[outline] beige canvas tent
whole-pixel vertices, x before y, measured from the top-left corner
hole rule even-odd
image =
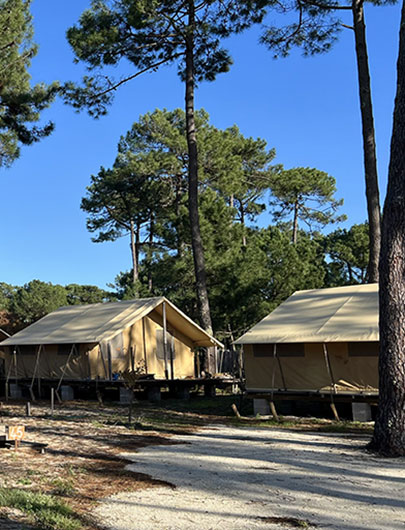
[[[378,284],[369,284],[316,290],[300,291],[295,293],[270,314],[239,339],[235,343],[243,345],[244,353],[247,390],[252,393],[267,393],[272,391],[315,392],[331,390],[335,393],[376,393],[378,388]]]
[[[141,368],[156,379],[172,378],[181,379],[195,376],[194,350],[199,347],[222,346],[218,341],[207,333],[164,297],[160,297],[108,303],[62,307],[16,334],[0,343],[2,347],[8,346],[10,354],[7,369],[8,378],[31,378],[77,380],[110,380],[123,371],[133,371]]]

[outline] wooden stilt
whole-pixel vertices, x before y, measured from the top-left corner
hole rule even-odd
[[[240,414],[236,405],[237,404],[232,404],[232,406],[231,407],[235,415],[239,420],[243,418],[241,416]]]
[[[330,380],[331,386],[331,390],[330,395],[331,401],[330,406],[336,421],[340,421],[340,419],[334,401],[334,396],[337,392],[336,385],[334,379],[331,365],[328,351],[327,347],[325,343],[323,343],[323,349],[326,366]]]
[[[32,401],[36,401],[35,395],[33,389],[34,384],[38,369],[40,356],[43,346],[39,344],[38,348],[36,358],[33,375],[29,389]],[[40,388],[39,375],[38,378],[38,391],[40,394]]]
[[[280,422],[280,419],[277,413],[275,405],[273,401],[269,401],[270,410],[272,414],[274,419],[278,422]]]
[[[55,391],[53,387],[51,389],[51,416],[53,416],[54,412],[54,405]]]
[[[60,397],[59,392],[65,373],[71,357],[72,356],[74,351],[76,351],[76,344],[72,344],[72,346],[65,364],[62,370],[62,373],[57,386],[55,393],[60,404],[62,400]]]

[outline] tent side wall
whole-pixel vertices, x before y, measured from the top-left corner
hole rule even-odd
[[[244,345],[246,384],[248,390],[303,390],[316,391],[331,388],[331,380],[326,365],[322,343],[311,343],[307,344],[276,344],[278,359],[274,359],[274,353],[273,344],[250,344]],[[356,392],[378,388],[378,343],[328,343],[327,348],[334,382],[339,390],[343,390]]]
[[[91,345],[87,344],[77,345],[76,350],[71,356],[67,365],[71,345],[44,345],[40,353],[36,376],[45,379],[56,379],[60,378],[65,368],[64,378],[73,380],[78,379],[80,380],[92,377],[91,353],[95,348],[94,344]],[[7,374],[11,366],[10,375],[13,379],[17,373],[17,378],[32,378],[34,374],[37,359],[38,345],[17,348],[17,371],[14,365],[13,347],[8,347],[11,354],[7,355],[6,360],[5,373]]]
[[[36,376],[45,379],[59,379],[64,371],[64,380],[109,379],[110,371],[115,374],[137,368],[145,364],[149,374],[154,374],[156,379],[165,379],[165,363],[162,349],[163,343],[163,320],[158,311],[153,310],[149,314],[128,327],[108,341],[104,341],[100,343],[82,344],[77,345],[74,353],[68,360],[71,344],[59,344],[44,345],[41,349]],[[167,357],[168,371],[171,378],[170,350],[174,352],[173,358],[174,378],[194,377],[194,346],[191,340],[180,331],[173,328],[168,321],[167,326]],[[17,348],[17,370],[14,366],[13,347],[8,347],[9,353],[4,354],[4,374],[8,373],[11,364],[10,376],[25,379],[33,377],[37,360],[38,345],[24,345]],[[111,364],[108,360],[111,355]]]

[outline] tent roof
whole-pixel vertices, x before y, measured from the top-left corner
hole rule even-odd
[[[368,284],[333,288],[302,291],[296,292],[271,313],[236,341],[234,344],[283,343],[358,342],[379,340],[378,315],[378,284]]]
[[[162,304],[166,301],[166,311],[168,323],[191,339],[195,346],[209,346],[218,345],[222,348],[222,344],[208,334],[164,297],[157,297],[116,302],[112,303],[102,303],[79,306],[65,306],[60,308],[2,342],[1,345],[27,345],[77,343],[96,343],[112,339],[116,335],[155,309],[162,315]]]

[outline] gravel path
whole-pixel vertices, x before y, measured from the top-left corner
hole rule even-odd
[[[182,444],[146,447],[136,454],[123,455],[131,462],[127,468],[174,484],[177,488],[161,487],[129,493],[124,493],[105,499],[95,511],[96,518],[109,530],[197,530],[282,529],[304,526],[303,520],[321,529],[346,530],[405,530],[405,459],[381,459],[365,453],[363,448],[368,439],[362,436],[326,434],[267,429],[240,429],[220,426],[204,429],[193,435],[174,437]],[[288,524],[277,518],[292,518]]]

